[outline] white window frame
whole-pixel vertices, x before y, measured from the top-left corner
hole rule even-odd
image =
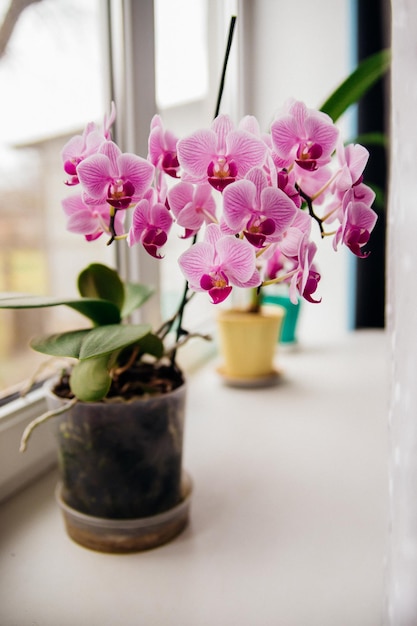
[[[105,4],[103,30],[105,41],[104,45],[109,52],[109,71],[105,92],[106,101],[116,100],[119,105],[114,137],[123,150],[146,154],[150,120],[156,111],[155,84],[154,27],[154,1],[140,2],[133,0],[108,0]],[[0,502],[39,477],[56,464],[56,451],[52,429],[44,425],[40,430],[33,433],[30,444],[24,454],[19,453],[19,443],[25,427],[34,419],[47,410],[46,403],[42,389],[37,389],[22,397],[10,400],[0,407]],[[158,285],[159,281],[159,265],[138,246],[132,248],[118,246],[116,262],[124,279]],[[230,17],[238,8],[238,0],[210,0],[210,11],[214,13],[214,29],[217,35],[213,39],[213,49],[209,53],[215,55],[215,61],[221,63],[224,43]],[[157,292],[146,306],[141,309],[140,318],[150,319],[155,327],[160,320],[160,298]],[[239,93],[234,84],[225,89],[224,102],[231,114],[236,115],[240,114],[229,93]],[[191,358],[198,364],[213,348],[207,349],[207,342],[202,342],[201,353],[195,358],[195,350]],[[213,74],[210,79],[210,87],[216,89],[218,77]],[[186,364],[190,365],[186,350],[182,350]],[[135,62],[139,59],[146,59],[146,63]]]

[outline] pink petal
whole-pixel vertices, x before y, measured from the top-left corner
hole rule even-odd
[[[206,227],[205,232],[204,241],[210,244],[215,248],[218,241],[224,236],[220,228],[217,224],[210,224]]]
[[[171,188],[168,192],[168,203],[175,217],[177,217],[180,212],[186,205],[192,201],[194,186],[190,183],[180,182]]]
[[[281,235],[292,223],[298,211],[294,204],[282,190],[270,187],[265,189],[262,194],[262,214],[274,220],[275,230],[270,240],[276,240],[276,237]]]
[[[256,261],[255,250],[250,244],[243,240],[237,239],[232,236],[225,236],[218,240],[216,248],[223,267],[232,284],[236,284],[236,282],[240,284],[244,283],[251,278],[256,268]]]
[[[204,183],[197,186],[194,191],[194,201],[197,206],[204,207],[206,211],[208,211],[214,215],[216,210],[216,203],[213,197],[212,192],[212,186],[208,184]]]
[[[90,214],[78,213],[70,216],[67,222],[67,230],[74,233],[81,234],[85,235],[95,233],[99,228],[99,223],[98,219]]]
[[[296,124],[294,119],[289,115],[275,121],[271,127],[271,135],[274,148],[280,158],[285,160],[286,163],[291,157],[291,153],[299,139],[296,130]]]
[[[237,232],[243,229],[247,222],[253,210],[256,209],[256,188],[254,184],[248,180],[241,180],[233,183],[226,187],[223,193],[224,217],[226,224],[233,230]]]
[[[114,142],[110,141],[105,141],[100,148],[100,153],[105,155],[109,161],[109,172],[112,178],[118,178],[119,174],[118,159],[122,153],[120,149]]]
[[[166,232],[170,230],[173,220],[172,216],[168,209],[164,206],[160,204],[157,204],[151,207],[150,224],[159,228]]]
[[[90,212],[90,210],[84,203],[80,195],[75,195],[66,198],[62,200],[62,205],[65,215],[69,216],[73,214],[84,210],[85,211]]]
[[[203,291],[200,285],[201,276],[210,272],[213,266],[214,260],[214,249],[209,243],[203,242],[199,242],[194,245],[183,253],[178,260],[179,265],[184,275],[187,279],[192,289],[196,291]]]
[[[238,167],[239,176],[243,177],[251,168],[262,165],[266,157],[267,147],[261,140],[244,131],[232,131],[227,137],[227,157],[235,161]]]
[[[157,126],[151,131],[149,136],[148,143],[148,157],[151,163],[156,166],[161,155],[163,150],[162,143],[162,129]]]
[[[191,175],[200,180],[207,179],[207,168],[209,164],[216,156],[216,152],[217,138],[215,133],[211,130],[203,129],[186,138],[179,141],[177,147],[178,158],[181,166]]]
[[[345,147],[345,152],[346,162],[348,166],[352,176],[352,183],[355,183],[359,179],[363,172],[365,168],[369,158],[369,153],[367,149],[363,146],[359,144],[351,144]]]
[[[226,145],[227,137],[234,129],[234,125],[229,115],[221,114],[212,122],[211,128],[217,136],[216,147],[216,152],[220,154],[226,154]]]
[[[89,157],[80,163],[77,169],[77,172],[80,182],[90,196],[96,199],[104,198],[106,195],[107,188],[112,179],[109,167],[109,160],[104,154],[96,154]]]
[[[130,181],[135,187],[134,197],[141,197],[150,185],[152,181],[154,173],[154,169],[153,165],[143,158],[134,154],[124,153],[118,158],[118,164],[119,172],[124,179]]]

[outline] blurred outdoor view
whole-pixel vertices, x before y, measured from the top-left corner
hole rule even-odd
[[[89,262],[101,260],[110,263],[113,254],[101,241],[85,246],[81,238],[67,232],[60,199],[72,191],[63,184],[65,177],[61,164],[60,151],[69,137],[80,132],[88,121],[101,122],[104,112],[101,26],[98,0],[39,0],[24,10],[14,27],[5,49],[0,51],[0,290],[72,296],[75,292],[75,278],[79,270]],[[0,395],[5,395],[10,387],[32,375],[36,364],[46,359],[28,349],[29,338],[36,333],[61,330],[75,315],[80,326],[83,319],[66,307],[23,311],[0,310]],[[0,0],[0,34],[5,32],[1,29],[11,0]]]

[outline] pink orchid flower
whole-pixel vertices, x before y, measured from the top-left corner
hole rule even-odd
[[[186,138],[179,141],[177,147],[179,161],[185,173],[183,180],[198,183],[207,181],[217,190],[222,191],[225,187],[239,178],[243,178],[252,167],[259,166],[264,162],[267,148],[263,142],[253,134],[245,130],[235,129],[233,123],[228,115],[219,115],[213,122],[210,129],[204,129],[196,132]]]
[[[190,183],[180,182],[168,191],[168,204],[173,213],[176,218],[177,224],[185,229],[185,233],[184,238],[192,236],[199,230],[204,223],[216,223],[216,204],[212,194],[212,187],[207,183],[195,186]]]
[[[159,251],[166,242],[172,225],[173,219],[170,212],[165,205],[155,201],[155,197],[153,193],[148,193],[146,198],[142,199],[136,206],[133,212],[132,219],[132,223],[128,234],[127,241],[128,245],[132,246],[137,243],[140,242],[148,253],[155,258],[163,258]]]
[[[351,144],[344,146],[340,139],[338,143],[336,153],[337,159],[340,166],[340,170],[335,180],[335,186],[337,190],[344,192],[352,187],[362,183],[363,173],[369,158],[369,153],[366,148],[359,144]]]
[[[296,187],[296,183],[294,169],[289,172],[284,168],[277,170],[277,184],[278,188],[282,190],[294,203],[297,208],[300,208],[302,203],[301,198],[298,191]]]
[[[314,257],[318,248],[314,242],[309,241],[308,236],[304,235],[300,242],[298,253],[298,266],[291,280],[289,292],[291,302],[297,305],[299,294],[308,301],[312,303],[319,303],[321,299],[317,300],[313,299],[312,295],[316,290],[321,277],[313,264]]]
[[[65,182],[69,186],[77,185],[79,182],[77,171],[78,165],[86,158],[96,152],[105,139],[103,135],[97,128],[95,124],[91,122],[86,127],[82,135],[76,135],[69,140],[62,149],[61,155],[65,172],[70,178]]]
[[[293,270],[297,268],[297,261],[293,258],[289,258],[283,254],[279,246],[275,244],[275,245],[271,247],[269,254],[263,256],[267,256],[265,270],[265,279],[269,280],[277,278],[281,276],[283,279],[288,274],[290,275],[286,280],[291,278]]]
[[[150,186],[153,178],[154,168],[147,160],[134,154],[122,153],[118,146],[112,141],[105,141],[100,147],[97,153],[86,158],[78,166],[77,171],[80,182],[88,196],[101,202],[106,202],[117,209],[125,209],[142,198]]]
[[[175,178],[178,178],[178,173],[180,168],[177,155],[177,138],[172,132],[165,130],[161,117],[155,114],[151,122],[151,129],[148,141],[148,160],[158,169]]]
[[[295,205],[282,190],[268,185],[266,175],[258,168],[252,168],[245,179],[228,186],[223,192],[224,214],[224,220],[228,227],[235,233],[242,232],[248,241],[257,248],[263,247],[265,243],[278,242],[282,237],[283,232],[290,226],[295,217],[297,210]]]
[[[273,148],[280,160],[281,167],[288,167],[294,163],[302,169],[309,171],[314,171],[329,162],[338,137],[338,130],[329,116],[319,111],[307,108],[305,104],[299,101],[292,101],[287,104],[287,111],[273,122],[271,126],[271,135]]]
[[[206,229],[204,241],[199,242],[192,246],[180,256],[178,261],[181,269],[188,282],[191,289],[200,292],[207,291],[213,303],[217,304],[225,300],[232,290],[232,286],[241,287],[256,287],[262,282],[256,266],[256,259],[255,250],[248,242],[236,238],[232,235],[223,235],[219,226],[215,224],[209,224]]]
[[[109,208],[107,204],[98,205],[86,204],[81,195],[74,195],[64,199],[62,202],[63,209],[68,218],[67,223],[67,231],[84,235],[87,241],[95,240],[105,232],[109,233],[109,227],[110,219]],[[122,231],[125,213],[117,213],[115,220],[115,229]]]
[[[109,117],[105,114],[102,132],[92,121],[87,125],[82,135],[77,135],[73,137],[66,143],[61,152],[64,170],[70,177],[65,183],[69,186],[77,185],[79,181],[77,174],[77,168],[80,162],[87,157],[95,153],[104,141],[110,139],[111,134],[110,130],[116,116],[115,102],[111,102],[111,111]]]
[[[335,235],[333,242],[333,246],[336,251],[340,242],[347,246],[355,255],[362,258],[367,257],[369,253],[363,253],[361,248],[368,243],[372,231],[377,221],[377,213],[365,203],[355,200],[353,192],[346,192],[344,202],[344,218],[342,223]]]

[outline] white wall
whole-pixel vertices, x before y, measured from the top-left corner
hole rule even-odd
[[[261,0],[241,0],[239,5],[243,12],[243,25],[238,14],[238,20],[244,85],[242,114],[249,113],[257,117],[263,129],[267,130],[275,111],[290,97],[302,100],[310,107],[319,107],[332,92],[353,69],[351,4],[349,0]],[[351,255],[346,249],[340,249],[336,255],[332,248],[332,242],[330,237],[321,243],[318,263],[323,275],[318,292],[323,298],[321,305],[305,304],[302,311],[299,336],[302,341],[318,341],[331,340],[345,332],[349,324],[349,262]]]
[[[417,622],[417,387],[417,337],[416,314],[417,303],[416,280],[417,254],[416,237],[417,231],[415,155],[417,140],[416,112],[417,105],[417,5],[414,0],[392,0],[392,122],[391,167],[388,230],[388,284],[387,315],[391,349],[391,387],[390,432],[391,461],[390,466],[391,518],[391,546],[389,562],[389,625],[394,626],[415,626]]]

